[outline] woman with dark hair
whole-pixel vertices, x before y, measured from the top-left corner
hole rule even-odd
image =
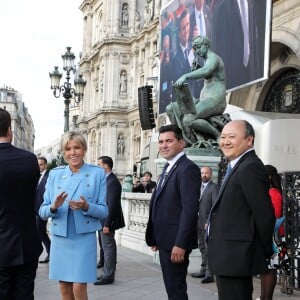
[[[283,204],[282,194],[281,177],[278,173],[276,168],[271,165],[265,165],[265,169],[268,176],[270,185],[269,190],[269,195],[273,206],[276,219],[279,219],[283,215],[282,208],[282,202]],[[269,266],[269,270],[265,273],[261,275],[261,296],[257,299],[265,300],[269,300],[273,298],[273,294],[274,290],[277,280],[277,270],[275,266],[276,262],[276,255],[275,253],[270,262]],[[282,225],[279,228],[279,235],[282,236],[284,235],[284,229]]]

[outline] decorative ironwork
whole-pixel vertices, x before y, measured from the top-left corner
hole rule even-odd
[[[226,171],[228,163],[228,161],[224,155],[222,153],[220,161],[218,165],[218,183],[220,186],[224,178]]]
[[[292,294],[294,289],[300,289],[300,172],[295,172],[291,173],[283,173],[283,190],[284,208],[283,208],[285,219],[285,245],[286,249],[285,253],[286,259],[284,260],[282,272],[285,278],[284,279],[283,286],[281,290],[284,293],[288,294]]]
[[[275,81],[272,85],[264,103],[263,111],[271,112],[290,113],[296,114],[300,112],[300,74],[299,70],[295,69],[289,69],[281,74]]]

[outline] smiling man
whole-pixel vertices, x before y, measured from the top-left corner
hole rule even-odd
[[[197,248],[197,223],[198,201],[200,194],[200,171],[198,166],[187,158],[183,151],[185,144],[183,139],[181,129],[176,125],[173,124],[164,126],[159,129],[159,149],[161,156],[167,160],[165,167],[155,190],[151,197],[149,219],[146,232],[146,241],[153,251],[159,251],[160,262],[168,298],[174,300],[188,300],[186,279],[187,269],[189,262],[189,255],[193,248]]]
[[[211,272],[216,275],[219,300],[251,300],[253,291],[252,276],[256,274],[263,274],[267,269],[267,262],[273,253],[272,246],[272,237],[275,219],[274,212],[268,193],[269,185],[267,175],[262,162],[256,155],[254,149],[254,131],[251,124],[243,120],[234,120],[225,125],[220,136],[220,146],[224,155],[228,160],[232,171],[225,177],[216,200],[211,210],[209,219],[208,254],[208,262]]]

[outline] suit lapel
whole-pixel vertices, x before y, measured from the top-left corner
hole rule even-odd
[[[221,186],[216,200],[214,205],[213,205],[212,209],[216,206],[220,199],[228,182],[228,181],[232,176],[235,172],[241,163],[243,161],[250,155],[254,154],[254,150],[251,150],[242,156],[238,161],[230,173],[225,179]]]
[[[204,196],[205,196],[209,189],[212,183],[212,181],[209,181],[209,182],[205,188],[203,192],[200,196],[200,202]]]
[[[159,198],[158,197],[164,189],[177,167],[184,158],[186,156],[184,155],[181,157],[180,157],[172,167],[168,173],[168,177],[167,175],[164,181],[164,184],[163,185],[159,190],[155,189],[155,199]]]

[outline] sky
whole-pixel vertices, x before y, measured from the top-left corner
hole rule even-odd
[[[62,60],[61,55],[65,53],[67,45],[72,47],[71,51],[76,55],[75,63],[79,62],[79,53],[82,49],[83,32],[83,16],[79,8],[83,0],[21,0],[7,1],[1,0],[0,5],[0,36],[1,40],[0,53],[0,87],[7,86],[16,90],[22,94],[22,99],[33,120],[35,131],[35,150],[41,147],[49,145],[52,141],[59,139],[64,129],[64,102],[63,97],[55,98],[51,89],[49,74],[57,65],[62,73]],[[65,77],[65,72],[60,82],[63,84]]]

